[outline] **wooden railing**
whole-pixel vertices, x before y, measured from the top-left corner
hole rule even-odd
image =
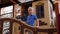
[[[32,31],[33,33],[34,34],[38,34],[38,32],[47,32],[49,34],[53,34],[53,32],[56,32],[56,28],[43,29],[38,28],[36,27],[30,26],[24,23],[20,20],[12,18],[0,18],[0,34],[3,34],[3,25],[4,21],[10,21],[10,26],[9,30],[10,30],[9,34],[12,34],[12,29],[13,31],[12,27],[13,29],[13,24],[14,22],[19,24],[21,28],[21,33],[19,34],[24,34],[24,29],[26,28]]]

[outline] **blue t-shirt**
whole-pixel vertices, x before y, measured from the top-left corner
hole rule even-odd
[[[37,16],[35,15],[29,15],[27,18],[27,24],[33,26],[34,26],[34,20],[38,19],[37,18]]]

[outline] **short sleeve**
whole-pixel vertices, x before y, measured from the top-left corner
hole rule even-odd
[[[34,20],[38,19],[37,18],[36,14],[34,17]]]

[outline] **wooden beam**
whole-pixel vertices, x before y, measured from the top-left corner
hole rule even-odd
[[[17,4],[15,1],[11,0],[9,0],[15,4]]]

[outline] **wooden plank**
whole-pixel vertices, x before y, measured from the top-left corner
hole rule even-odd
[[[15,1],[11,0],[9,0],[15,4],[17,4]]]

